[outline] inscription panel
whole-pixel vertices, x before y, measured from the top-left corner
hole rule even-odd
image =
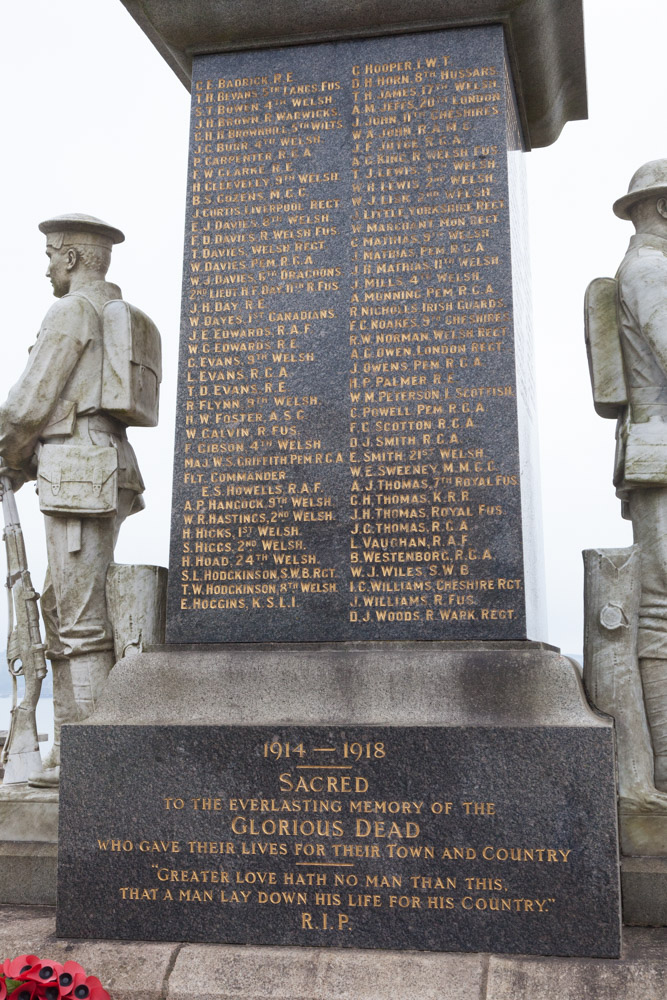
[[[168,639],[175,642],[402,638],[513,639],[526,637],[517,406],[509,232],[507,148],[514,118],[500,27],[197,58],[195,62],[172,534]]]
[[[610,731],[588,730],[475,729],[475,756],[470,756],[471,730],[426,728],[104,727],[82,725],[64,732],[66,765],[61,796],[58,929],[60,936],[536,953],[617,955],[619,943],[618,878]],[[101,784],[98,777],[110,759],[118,762]]]

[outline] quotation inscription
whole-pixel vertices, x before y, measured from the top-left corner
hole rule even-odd
[[[170,601],[171,640],[258,639],[323,638],[520,638],[524,636],[516,400],[508,242],[506,87],[501,45],[484,61],[441,33],[370,42],[316,46],[305,59],[296,50],[198,58],[195,65],[187,244]]]
[[[126,911],[138,916],[155,906],[163,917],[188,922],[192,908],[216,912],[212,926],[223,926],[227,940],[246,940],[261,927],[259,941],[363,946],[366,940],[390,940],[392,946],[451,947],[447,915],[467,926],[480,920],[487,934],[497,920],[548,921],[564,918],[581,875],[586,845],[573,846],[567,826],[557,814],[539,822],[520,792],[520,780],[510,791],[493,776],[444,775],[437,763],[447,752],[467,754],[465,741],[452,749],[451,736],[440,730],[290,730],[268,735],[266,729],[231,729],[235,766],[216,782],[209,775],[193,787],[176,776],[125,828],[111,813],[98,819],[90,845],[122,920]],[[484,783],[494,798],[465,794],[466,785],[477,792]],[[218,746],[209,773],[218,767],[228,748]],[[412,914],[408,930],[397,914]]]

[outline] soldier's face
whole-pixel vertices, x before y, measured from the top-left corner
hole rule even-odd
[[[58,250],[52,247],[47,247],[46,253],[49,259],[46,275],[51,281],[53,288],[53,292],[56,297],[62,297],[69,291],[71,280],[71,269],[69,265],[68,253],[66,248]]]

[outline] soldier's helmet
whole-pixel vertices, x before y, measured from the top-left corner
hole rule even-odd
[[[640,167],[633,176],[630,182],[627,194],[618,199],[613,206],[614,213],[621,219],[630,220],[629,209],[638,202],[649,196],[661,197],[667,195],[667,159],[658,159],[649,162]]]

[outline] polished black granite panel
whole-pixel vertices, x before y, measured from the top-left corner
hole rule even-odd
[[[517,226],[507,163],[520,139],[500,26],[197,57],[194,64],[192,118],[172,527],[168,636],[169,642],[229,642],[391,639],[510,640],[540,637],[541,563],[529,530],[536,520],[530,497],[531,444],[520,425],[531,404],[530,352],[515,347],[514,299],[523,253],[509,238]]]
[[[523,727],[105,726],[80,724],[63,732],[57,932],[59,936],[264,944],[605,956],[620,954],[620,912],[611,729],[595,727]]]

